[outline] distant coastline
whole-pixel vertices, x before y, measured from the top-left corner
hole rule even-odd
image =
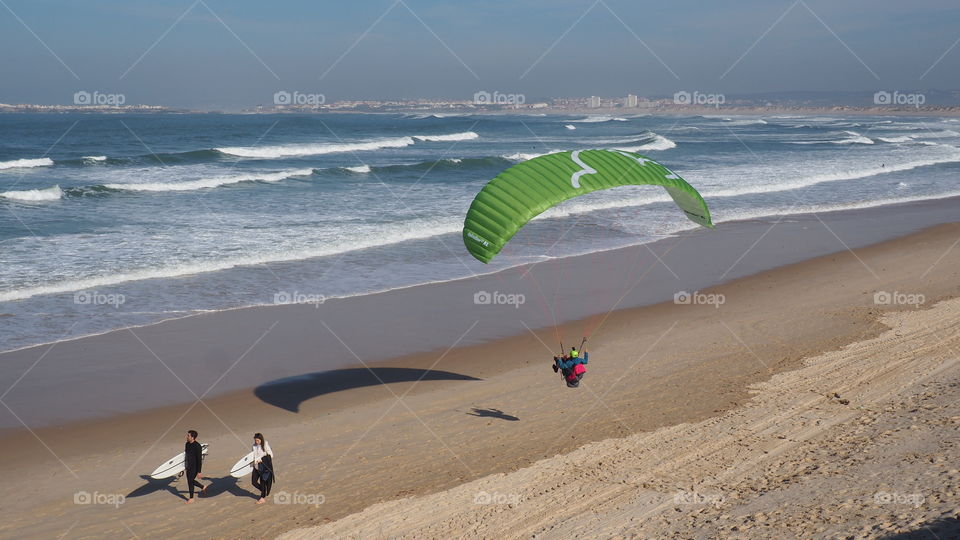
[[[212,110],[181,108],[151,105],[110,106],[14,104],[0,103],[0,114],[34,113],[51,114],[77,113],[88,114],[388,114],[463,115],[479,114],[488,115],[592,115],[637,116],[652,115],[665,116],[702,115],[709,116],[748,115],[752,116],[775,115],[833,115],[896,116],[931,116],[960,117],[960,106],[851,106],[847,105],[821,106],[809,106],[784,104],[703,106],[657,103],[644,107],[596,107],[544,106],[540,107],[522,106],[517,107],[469,106],[460,104],[423,106],[346,107],[342,106],[298,107],[281,106],[252,109]]]
[[[72,105],[13,104],[0,103],[0,113],[47,113],[51,114],[76,113],[117,114],[140,113],[176,113],[180,114],[209,112],[207,111],[196,111],[180,108],[174,108],[152,105],[108,106]]]

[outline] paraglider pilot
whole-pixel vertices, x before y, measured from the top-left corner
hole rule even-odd
[[[588,364],[588,353],[578,351],[576,347],[571,347],[569,354],[554,356],[553,371],[561,373],[568,387],[573,388],[578,387],[586,371],[585,364]]]

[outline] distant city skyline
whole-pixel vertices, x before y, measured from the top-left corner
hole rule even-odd
[[[199,109],[237,109],[270,103],[278,90],[323,95],[326,100],[427,98],[466,99],[481,91],[541,100],[556,97],[613,96],[663,96],[682,91],[736,95],[799,91],[864,92],[960,88],[960,16],[952,3],[929,0],[910,2],[745,1],[730,5],[703,5],[690,1],[641,6],[624,0],[494,1],[467,5],[428,0],[389,0],[333,5],[296,1],[268,5],[247,0],[173,0],[160,4],[140,0],[79,4],[63,0],[5,0],[0,7],[0,71],[0,103],[69,104],[77,92],[123,95],[127,102]]]

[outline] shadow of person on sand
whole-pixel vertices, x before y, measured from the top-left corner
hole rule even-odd
[[[313,373],[280,379],[262,384],[254,389],[254,395],[264,402],[292,412],[298,412],[302,403],[312,398],[327,394],[356,388],[403,382],[433,381],[446,380],[476,381],[481,380],[474,377],[445,371],[414,368],[386,367],[373,367],[371,368],[349,368]]]
[[[227,492],[239,497],[247,497],[258,499],[259,495],[240,486],[237,478],[230,476],[220,478],[204,476],[202,480],[208,487],[202,498],[209,498]],[[185,488],[181,491],[176,483],[182,478],[178,476],[159,480],[154,479],[147,475],[140,475],[148,483],[128,493],[125,498],[139,497],[165,490],[181,499],[186,500],[189,492]]]
[[[250,490],[245,489],[239,482],[240,479],[230,476],[217,478],[213,477],[204,477],[204,480],[210,483],[203,498],[213,497],[222,493],[229,493],[235,496],[259,499],[259,495]]]
[[[473,416],[495,418],[510,421],[519,421],[518,417],[505,413],[501,410],[492,408],[488,409],[484,409],[473,407],[471,412],[465,414]]]
[[[175,484],[179,477],[171,477],[158,480],[153,478],[148,475],[140,475],[141,478],[146,481],[146,484],[135,489],[125,496],[128,498],[133,498],[148,495],[158,491],[165,490],[175,495],[182,497]]]

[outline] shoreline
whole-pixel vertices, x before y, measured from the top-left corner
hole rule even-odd
[[[65,380],[65,371],[52,369],[50,364],[84,361],[83,369],[77,369],[72,386],[85,386],[92,372],[103,371],[100,359],[138,355],[141,370],[127,368],[124,378],[104,384],[101,392],[111,392],[110,388],[132,384],[144,375],[144,369],[167,380],[180,399],[153,399],[153,406],[139,408],[136,413],[190,402],[206,386],[184,384],[183,380],[193,380],[194,357],[215,354],[221,358],[209,369],[196,371],[204,380],[221,382],[235,360],[248,354],[257,335],[266,336],[272,331],[271,323],[309,317],[312,321],[287,334],[284,348],[292,346],[300,356],[317,356],[314,347],[337,347],[346,341],[352,348],[335,361],[317,364],[301,357],[288,368],[279,368],[275,377],[246,377],[213,394],[223,396],[252,391],[256,386],[286,377],[373,363],[386,364],[445,348],[469,335],[463,344],[487,344],[500,339],[526,335],[517,322],[537,331],[579,320],[584,331],[602,311],[582,308],[582,299],[599,296],[610,310],[654,305],[667,299],[680,290],[697,290],[783,266],[850,247],[870,245],[955,219],[953,210],[960,197],[825,213],[825,221],[817,214],[794,214],[775,220],[760,219],[726,222],[726,243],[737,242],[758,261],[735,261],[719,280],[700,270],[678,283],[679,275],[670,266],[661,266],[657,249],[669,253],[676,245],[687,243],[680,264],[688,265],[697,260],[688,245],[698,243],[718,257],[716,231],[691,230],[651,243],[521,265],[477,276],[398,288],[383,292],[329,300],[321,305],[288,305],[241,307],[180,317],[138,327],[131,327],[0,353],[0,380],[20,385],[26,367],[32,376],[25,384],[42,384],[37,365],[55,379]],[[422,301],[426,294],[460,298],[431,309],[416,308],[410,313],[429,318],[442,314],[462,325],[445,325],[442,339],[411,339],[410,335],[396,335],[399,346],[371,346],[363,331],[339,329],[338,324],[356,325],[367,312],[388,308],[393,315],[380,315],[384,322],[403,316],[396,303]],[[656,294],[635,294],[618,299],[616,293],[593,289],[580,293],[562,293],[559,281],[572,266],[574,283],[584,285],[599,258],[609,279],[621,273],[614,268],[638,263]],[[475,316],[448,317],[479,291],[503,291],[505,285],[533,300],[530,304],[504,310],[511,317],[502,321],[497,312],[473,313],[489,329],[479,336],[466,330]],[[813,242],[803,254],[781,246],[770,253],[753,249],[743,237],[752,234],[761,237],[763,229],[778,229],[769,240],[794,241],[808,237],[807,226],[821,224],[830,233],[825,241]],[[866,237],[838,241],[831,229],[845,225],[867,217],[879,227]],[[23,421],[32,428],[63,425],[92,418],[74,417],[52,422],[38,420],[39,415],[12,423],[0,414],[0,431],[21,430]],[[73,405],[65,403],[59,410],[77,412],[91,408],[89,400],[74,389],[46,385],[30,393],[38,395],[74,392]],[[251,336],[230,355],[208,338],[229,333]],[[188,334],[190,342],[161,351],[151,338]],[[528,268],[537,268],[547,274],[543,279],[555,296],[548,300],[539,280],[526,279]],[[91,417],[102,420],[129,408],[113,406]],[[233,323],[256,328],[255,334],[232,331]],[[14,410],[37,405],[15,399],[8,400]],[[322,343],[305,336],[318,331],[328,334]],[[429,326],[407,324],[411,334]],[[147,396],[141,395],[126,402],[135,403]],[[776,238],[785,229],[792,229],[782,238]],[[728,267],[720,264],[714,276]],[[562,309],[572,303],[575,309]]]
[[[541,264],[546,261],[591,256],[611,251],[635,248],[639,246],[654,244],[662,239],[602,249],[593,252],[559,256],[551,256],[540,261],[518,263],[510,266],[468,276],[460,276],[369,291],[359,292],[343,295],[325,297],[324,301],[341,300],[393,292],[418,287],[425,287],[496,274],[531,265]],[[103,335],[128,329],[135,329],[192,317],[228,312],[236,310],[293,305],[299,303],[277,304],[263,302],[223,308],[194,310],[183,315],[174,316],[140,324],[127,325],[96,332],[37,343],[0,351],[0,355]],[[885,199],[860,205],[829,207],[813,211],[803,211],[789,214],[785,216],[806,216],[873,209],[893,206],[940,201],[956,200],[960,203],[960,192],[951,192],[941,196]],[[726,221],[722,220],[715,221],[715,225],[721,225],[760,221],[773,218],[773,213],[752,216],[740,217]],[[178,274],[173,275],[114,282],[111,286],[157,279],[170,280],[185,278],[199,274]],[[291,261],[270,261],[259,266],[282,263],[308,263],[321,260],[331,256],[323,256]],[[668,238],[680,236],[697,230],[696,226],[669,233]],[[35,296],[68,294],[91,288],[84,287],[45,294]],[[211,274],[230,271],[248,265],[239,265],[232,267],[200,273]],[[8,302],[16,302],[33,298],[33,295]],[[434,236],[439,237],[451,233],[442,233]],[[0,312],[0,318],[8,315]]]
[[[551,256],[540,261],[519,263],[510,266],[468,276],[460,276],[425,282],[335,296],[325,297],[323,301],[340,300],[376,295],[420,287],[426,287],[508,272],[515,269],[550,261],[593,256],[612,251],[630,249],[646,245],[652,245],[662,240],[658,240],[602,249],[586,253],[558,256]],[[0,351],[0,355],[100,336],[129,329],[136,329],[199,316],[229,312],[239,310],[302,304],[313,304],[308,302],[285,304],[276,304],[263,302],[223,308],[194,310],[183,315],[174,316],[140,324],[127,325],[96,332],[37,343]],[[960,203],[960,192],[934,197],[923,197],[885,200],[859,206],[831,207],[820,210],[785,214],[785,216],[806,216],[873,209],[918,203],[955,200]],[[740,217],[726,221],[715,221],[717,225],[734,224],[767,220],[775,217],[769,214],[754,216]],[[117,282],[112,285],[157,279],[164,279],[168,280],[186,278],[197,274],[185,274]],[[291,263],[308,263],[328,257],[324,256],[293,261],[273,261],[260,264]],[[669,233],[666,238],[678,237],[697,230],[696,226]],[[77,292],[85,288],[54,293],[44,293],[48,295],[53,295]],[[234,270],[239,267],[233,267],[204,273],[224,272]],[[11,301],[15,302],[31,298],[33,296]],[[7,314],[0,313],[0,319]]]
[[[199,427],[202,441],[211,443],[212,451],[204,470],[214,483],[210,500],[197,506],[204,517],[191,536],[263,537],[348,516],[376,503],[439,492],[486,476],[523,469],[542,459],[565,454],[588,443],[709,419],[750,401],[752,385],[801,366],[804,359],[882,335],[889,328],[879,318],[888,311],[925,311],[934,302],[960,295],[956,277],[960,252],[948,249],[960,233],[960,224],[953,223],[856,250],[831,254],[733,280],[705,292],[724,294],[728,300],[720,307],[666,303],[614,311],[597,335],[585,388],[568,391],[547,368],[551,329],[485,344],[470,345],[401,360],[410,369],[446,371],[475,379],[406,380],[303,395],[295,413],[246,395],[212,398],[195,407],[173,406],[160,411],[80,425],[42,429],[8,438],[17,452],[8,458],[25,475],[12,486],[25,496],[12,503],[13,517],[0,531],[51,536],[75,524],[74,535],[100,536],[120,526],[115,508],[75,506],[71,499],[77,491],[126,494],[122,521],[138,535],[149,536],[181,533],[182,505],[174,495],[183,484],[141,480],[136,477],[183,444],[178,432]],[[253,430],[265,431],[282,458],[284,492],[323,493],[327,502],[317,508],[269,504],[271,510],[241,524],[235,516],[252,507],[247,479],[237,482],[218,475],[249,448],[242,439]],[[877,306],[872,302],[875,290],[921,291],[927,297],[923,306]],[[930,269],[921,284],[916,277]],[[793,309],[782,309],[787,298]],[[876,268],[877,278],[865,268]]]

